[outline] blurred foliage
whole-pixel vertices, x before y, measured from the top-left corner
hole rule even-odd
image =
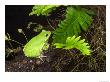
[[[55,7],[59,7],[61,5],[35,5],[32,10],[32,12],[28,15],[35,15],[39,16],[40,15],[44,15],[48,16],[50,12],[51,12],[57,8]]]

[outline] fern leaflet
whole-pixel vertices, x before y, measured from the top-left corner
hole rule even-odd
[[[81,51],[83,55],[90,55],[91,50],[89,48],[91,47],[87,44],[89,43],[84,42],[85,40],[86,39],[80,40],[80,38],[81,36],[78,37],[74,36],[72,37],[68,37],[66,41],[67,42],[63,44],[61,43],[56,43],[54,44],[56,47],[57,48],[70,49],[75,48]]]
[[[48,14],[57,8],[55,7],[59,7],[61,5],[35,5],[32,10],[32,12],[28,15],[34,15],[34,14],[38,16],[41,15],[47,15],[45,16],[50,15]]]
[[[82,8],[78,7],[67,7],[66,14],[67,12],[66,17],[66,19],[59,24],[58,25],[59,29],[58,27],[54,32],[53,41],[55,43],[64,43],[66,41],[67,37],[70,37],[74,35],[78,36],[81,32],[81,30],[87,31],[88,27],[91,25],[92,21],[92,17],[88,14],[90,14],[89,10],[88,12],[87,9]]]

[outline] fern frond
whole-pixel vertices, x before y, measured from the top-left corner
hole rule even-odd
[[[67,7],[66,14],[67,12],[66,17],[66,19],[59,24],[58,25],[59,29],[58,27],[54,32],[53,40],[55,44],[57,41],[57,43],[61,43],[65,42],[67,37],[70,37],[74,35],[78,36],[81,32],[81,30],[87,31],[88,27],[91,25],[92,21],[92,17],[88,14],[90,14],[89,10],[88,12],[86,8],[84,11],[84,8],[74,7]]]
[[[90,55],[91,52],[90,47],[88,44],[88,43],[85,42],[85,39],[81,40],[80,38],[81,36],[78,37],[74,36],[72,37],[68,37],[66,41],[67,42],[63,44],[61,43],[57,43],[53,44],[57,47],[56,48],[71,49],[75,48],[81,51],[83,55]]]
[[[34,14],[38,16],[41,15],[47,15],[45,16],[50,15],[48,14],[57,8],[55,7],[59,7],[61,5],[35,5],[32,10],[32,12],[28,15],[34,15]]]

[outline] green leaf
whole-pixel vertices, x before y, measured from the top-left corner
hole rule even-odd
[[[45,16],[50,15],[48,14],[57,8],[55,7],[59,7],[61,5],[35,5],[32,10],[32,12],[28,15],[34,15],[34,14],[38,16],[41,15],[47,15]]]
[[[92,16],[89,15],[93,13],[89,11],[86,11],[88,10],[83,8],[77,7],[67,7],[66,13],[66,17],[64,21],[60,21],[62,22],[59,24],[58,23],[58,28],[54,31],[53,42],[54,43],[64,43],[66,41],[67,37],[70,37],[74,35],[78,36],[81,32],[83,29],[83,31],[87,31],[88,28],[91,24],[93,20],[92,21]]]
[[[86,39],[80,40],[81,36],[78,37],[74,36],[72,37],[68,37],[65,43],[64,44],[60,43],[56,43],[54,44],[56,47],[57,48],[70,49],[74,49],[75,48],[81,51],[83,55],[90,55],[91,52],[90,47],[88,44],[89,43],[84,42],[85,40]]]

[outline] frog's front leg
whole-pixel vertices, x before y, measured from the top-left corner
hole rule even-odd
[[[43,55],[46,49],[47,50],[49,46],[50,45],[46,42],[43,47],[42,49],[43,51],[39,57],[43,62],[43,58],[45,58],[48,57]]]
[[[49,48],[49,44],[46,42],[43,47],[43,50],[47,50]]]
[[[44,63],[45,59],[44,58],[48,56],[45,56],[42,54],[36,58],[39,58],[36,60],[36,64],[39,64],[37,65]]]
[[[38,57],[38,58],[44,62],[43,58],[46,58],[48,56],[44,56],[43,53]]]

